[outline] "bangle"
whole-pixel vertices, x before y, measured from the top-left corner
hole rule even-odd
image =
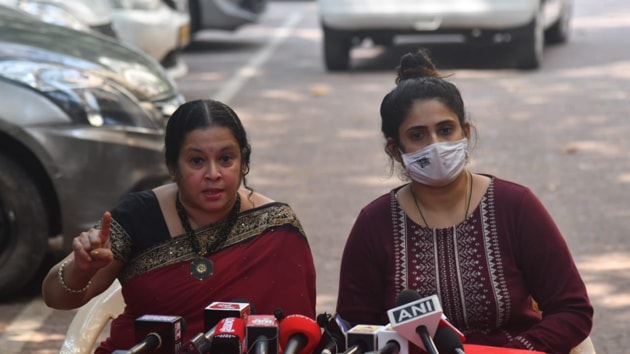
[[[70,260],[71,259],[66,259],[60,266],[58,269],[58,275],[59,281],[61,285],[64,290],[70,293],[76,294],[86,292],[89,287],[91,284],[91,280],[82,288],[77,290],[77,289],[70,288],[65,282],[63,275],[63,270],[65,266]]]

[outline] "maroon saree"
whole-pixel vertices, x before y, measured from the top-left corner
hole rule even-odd
[[[152,192],[141,196],[143,209],[138,217],[131,217],[131,205],[138,204],[136,199],[123,201],[124,208],[112,209],[112,247],[115,257],[124,261],[125,265],[119,277],[126,306],[124,312],[112,322],[109,338],[101,344],[95,353],[109,353],[117,349],[128,349],[135,344],[134,322],[137,317],[147,314],[182,316],[187,324],[184,336],[184,342],[199,333],[205,332],[203,317],[204,308],[214,301],[248,300],[257,314],[273,314],[275,309],[281,309],[285,315],[301,314],[314,318],[316,297],[314,265],[310,249],[299,221],[289,206],[281,203],[274,203],[242,212],[222,249],[206,257],[214,263],[213,275],[204,280],[198,280],[190,275],[190,262],[196,256],[186,235],[170,238],[166,228],[156,238],[156,232],[166,225],[159,222],[150,225],[141,217],[151,215],[159,220],[161,216],[157,202],[152,206]],[[195,231],[203,247],[212,241],[221,225],[217,223]],[[145,245],[139,248],[133,244]]]

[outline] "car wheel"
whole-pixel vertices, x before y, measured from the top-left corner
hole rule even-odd
[[[560,16],[554,24],[550,27],[549,27],[545,33],[545,42],[551,44],[555,44],[564,43],[568,41],[570,30],[570,24],[572,16],[573,6],[573,0],[564,1]]]
[[[35,184],[28,174],[17,164],[0,154],[0,292],[2,299],[13,295],[24,288],[33,278],[46,255],[48,243],[48,229],[46,211],[40,194]]]
[[[351,39],[337,34],[331,33],[332,32],[324,29],[324,37],[323,44],[325,63],[327,70],[332,71],[343,71],[348,70],[350,62]]]
[[[525,70],[529,70],[538,69],[542,63],[544,44],[544,30],[540,10],[532,21],[527,27],[525,36],[516,43],[516,51],[515,49],[517,68]]]

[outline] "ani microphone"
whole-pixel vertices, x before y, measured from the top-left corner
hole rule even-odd
[[[306,316],[296,314],[286,316],[280,323],[279,330],[279,335],[280,345],[283,351],[283,354],[311,354],[313,350],[317,345],[321,337],[321,330],[316,321]]]
[[[396,307],[388,311],[388,317],[393,328],[405,338],[409,341],[423,349],[429,354],[438,354],[438,352],[432,338],[440,322],[442,314],[442,310],[440,302],[436,294],[422,299],[418,293],[410,289],[406,289],[401,292],[397,298]]]

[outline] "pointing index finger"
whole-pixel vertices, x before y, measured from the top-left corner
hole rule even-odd
[[[99,235],[101,241],[101,245],[105,245],[108,243],[109,239],[110,231],[111,217],[111,213],[108,211],[106,211],[103,216]]]

